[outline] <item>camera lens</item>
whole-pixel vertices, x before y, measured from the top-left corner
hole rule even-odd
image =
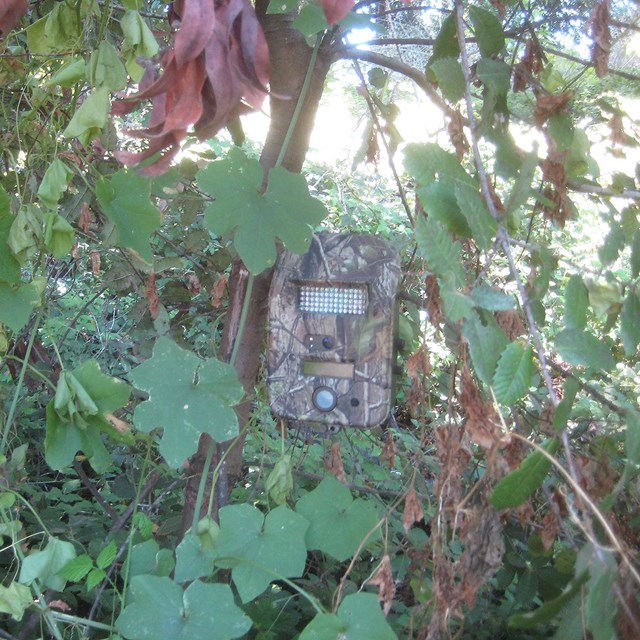
[[[313,394],[312,400],[315,407],[319,410],[325,412],[329,412],[335,408],[337,401],[336,393],[331,389],[327,387],[317,387]]]
[[[325,349],[329,349],[333,348],[334,344],[334,339],[330,336],[324,336],[322,340],[322,344]]]

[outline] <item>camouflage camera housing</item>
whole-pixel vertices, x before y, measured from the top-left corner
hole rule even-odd
[[[318,428],[332,431],[344,426],[364,428],[380,425],[388,416],[392,401],[392,381],[395,353],[394,347],[396,307],[395,301],[400,273],[399,254],[384,240],[367,234],[337,234],[323,233],[314,236],[309,252],[301,255],[285,251],[279,258],[270,293],[269,308],[268,385],[270,404],[274,414],[290,422],[316,423]]]

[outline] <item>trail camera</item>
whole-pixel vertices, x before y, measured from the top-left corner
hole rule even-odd
[[[312,422],[322,429],[333,431],[342,426],[362,428],[378,425],[388,417],[392,399],[392,378],[394,363],[394,339],[395,299],[400,271],[398,255],[386,241],[369,235],[324,233],[315,236],[308,252],[304,256],[284,251],[277,265],[270,293],[268,367],[268,385],[271,407],[275,415],[291,422]]]

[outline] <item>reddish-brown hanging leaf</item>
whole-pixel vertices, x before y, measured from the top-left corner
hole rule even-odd
[[[320,0],[320,4],[323,10],[326,19],[329,25],[333,25],[343,19],[352,9],[355,4],[355,0]]]
[[[211,294],[211,304],[215,309],[219,308],[222,304],[226,290],[228,278],[227,274],[222,274],[216,281],[212,289]]]
[[[442,310],[442,300],[441,298],[439,284],[435,275],[431,274],[425,278],[425,289],[426,307],[425,305],[429,320],[434,327],[438,328],[443,319]]]
[[[152,318],[155,319],[158,317],[160,300],[158,296],[155,276],[155,272],[152,270],[149,274],[146,285],[145,297],[146,297],[149,310]]]
[[[551,152],[548,158],[544,160],[542,165],[543,173],[543,178],[548,185],[543,192],[544,197],[551,202],[551,205],[543,204],[544,217],[551,220],[563,228],[567,220],[570,216],[570,208],[568,207],[567,182],[567,177],[564,163],[566,154],[559,155]]]
[[[406,534],[407,534],[413,525],[422,521],[424,517],[424,512],[420,501],[413,485],[413,483],[406,495],[403,516],[403,526]]]
[[[609,59],[612,40],[610,30],[611,15],[610,14],[610,0],[601,0],[594,8],[591,14],[589,22],[590,31],[593,41],[591,51],[593,64],[598,77],[602,77],[608,74],[609,68]]]
[[[3,0],[0,3],[0,38],[6,36],[8,32],[12,29],[26,12],[28,8],[28,4],[27,0]]]
[[[518,310],[506,310],[497,312],[495,315],[496,320],[499,326],[510,340],[512,340],[526,333],[526,328]]]
[[[397,451],[394,439],[391,431],[387,431],[386,433],[384,445],[380,455],[380,460],[387,461],[390,469],[393,469],[395,466],[395,456]]]
[[[560,529],[560,524],[556,515],[553,509],[548,509],[544,515],[540,532],[541,541],[545,550],[548,550],[552,548]]]
[[[379,599],[382,605],[385,617],[391,609],[396,590],[392,572],[391,561],[389,555],[385,554],[381,562],[379,567],[369,581],[369,584],[379,586]]]
[[[152,112],[148,128],[127,132],[132,137],[148,139],[148,148],[140,153],[121,151],[116,154],[117,159],[127,165],[137,164],[159,154],[159,158],[140,172],[145,175],[159,175],[167,170],[191,127],[199,138],[204,139],[214,135],[231,120],[243,112],[260,107],[267,92],[269,61],[267,43],[250,0],[177,0],[169,13],[169,21],[174,26],[179,26],[173,47],[163,55],[162,65],[164,70],[161,76],[155,80],[150,71],[144,74],[139,93],[114,106],[113,113],[123,115],[146,99],[152,100]]]
[[[537,41],[531,38],[527,43],[524,55],[520,62],[514,66],[513,87],[514,92],[524,91],[541,72],[543,70],[544,54]]]
[[[452,113],[447,129],[451,142],[455,148],[458,161],[461,161],[471,148],[464,132],[464,120],[461,111],[458,109]]]
[[[80,212],[79,221],[78,225],[80,229],[84,234],[94,236],[90,230],[91,225],[93,222],[93,216],[89,206],[85,201],[81,205]]]
[[[338,480],[344,484],[347,484],[347,480],[341,455],[341,450],[339,442],[335,442],[331,445],[329,457],[325,461],[325,466],[326,470],[333,474]]]
[[[569,91],[559,94],[552,94],[548,95],[538,94],[536,106],[534,113],[534,120],[537,127],[541,127],[552,115],[563,112],[567,107],[569,102],[573,96],[573,92]]]
[[[95,250],[90,252],[91,269],[94,276],[99,276],[101,269],[101,257],[99,252]]]
[[[406,364],[407,376],[412,379],[428,376],[432,372],[432,367],[427,350],[425,345],[421,345],[407,360]]]

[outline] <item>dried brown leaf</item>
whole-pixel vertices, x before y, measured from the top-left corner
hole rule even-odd
[[[155,276],[155,272],[151,270],[148,276],[146,284],[145,296],[147,301],[148,308],[152,318],[155,319],[158,317],[160,300],[158,296]]]
[[[101,271],[101,257],[99,252],[95,250],[90,252],[91,269],[94,276],[98,276]]]
[[[458,109],[452,113],[447,129],[451,142],[455,149],[458,161],[462,161],[463,159],[470,149],[469,143],[464,132],[464,120],[460,109]]]
[[[597,76],[602,77],[608,74],[609,70],[609,59],[611,48],[612,39],[610,31],[610,24],[611,20],[610,9],[610,0],[601,0],[594,8],[590,17],[589,24],[591,36],[593,41],[591,51],[591,56]]]
[[[405,504],[403,514],[403,526],[406,534],[411,528],[414,524],[423,520],[424,516],[424,512],[420,501],[413,485],[412,485],[407,493],[405,500]]]
[[[538,94],[537,98],[536,107],[534,113],[534,120],[537,127],[542,127],[549,119],[554,114],[563,112],[567,107],[574,94],[570,90],[559,94]]]
[[[438,328],[442,320],[442,302],[439,285],[436,276],[430,273],[425,280],[425,293],[426,303],[425,307],[430,321],[433,326]]]
[[[339,442],[335,442],[331,445],[329,457],[325,461],[325,469],[334,475],[338,480],[344,484],[347,484],[347,480],[341,455],[341,450]]]
[[[80,210],[80,213],[78,226],[83,233],[87,235],[92,235],[90,231],[90,227],[93,221],[93,216],[89,206],[86,202],[82,202]]]
[[[212,289],[211,294],[211,304],[215,309],[219,308],[222,304],[225,294],[228,280],[228,276],[222,273],[216,281]]]
[[[511,341],[522,335],[526,334],[527,330],[522,318],[517,310],[508,310],[496,312],[495,317],[498,325],[506,335],[510,341]]]
[[[369,580],[369,584],[379,586],[379,599],[382,605],[385,617],[391,609],[396,589],[392,572],[391,561],[389,555],[385,554],[377,570]]]
[[[527,87],[531,85],[533,79],[539,75],[543,68],[544,54],[537,41],[531,38],[527,43],[523,57],[520,62],[515,65],[514,70],[513,88],[514,92],[524,91]]]
[[[189,274],[187,280],[187,287],[189,291],[192,296],[196,296],[200,294],[202,287],[197,275],[193,274]]]
[[[384,445],[380,455],[380,460],[387,461],[390,469],[393,469],[395,466],[395,456],[397,451],[394,439],[391,431],[387,431],[386,433]]]
[[[560,524],[556,515],[553,509],[548,509],[543,518],[540,532],[540,536],[544,549],[547,550],[551,549],[560,530]]]
[[[425,345],[421,345],[407,360],[406,367],[408,377],[412,379],[421,378],[430,375],[432,368],[428,353]]]

